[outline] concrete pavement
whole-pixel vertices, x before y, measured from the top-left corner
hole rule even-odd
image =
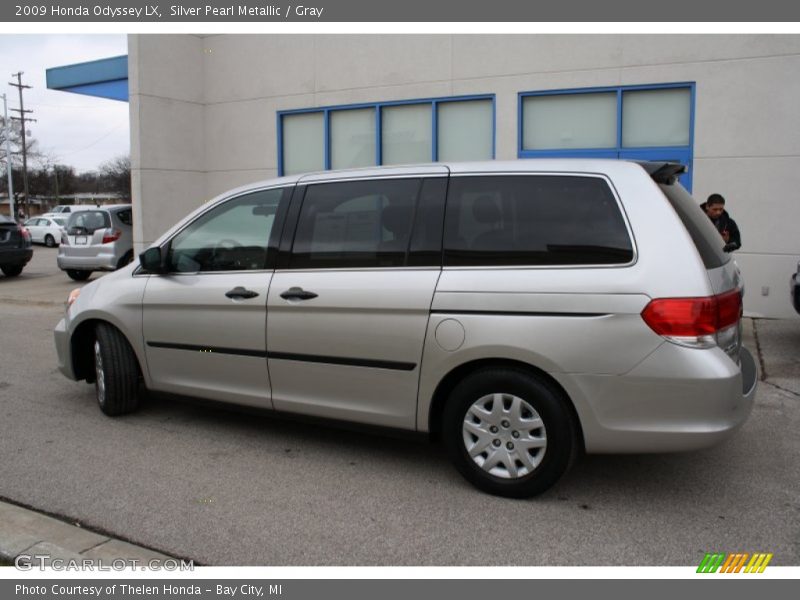
[[[71,290],[103,276],[104,272],[94,272],[87,282],[76,282],[69,278],[66,273],[59,270],[56,261],[58,249],[35,245],[33,258],[24,269],[22,274],[15,278],[8,278],[0,274],[0,306],[4,303],[31,306],[63,306]]]
[[[82,566],[86,560],[100,561],[109,567],[115,561],[124,561],[129,564],[147,565],[154,561],[167,561],[171,556],[103,534],[87,530],[76,523],[54,518],[33,510],[5,502],[0,502],[0,561],[13,563],[17,557],[25,557],[25,564],[38,564],[41,560],[46,566],[51,560],[74,561]]]
[[[7,535],[9,552],[21,552],[44,542],[81,556],[116,547],[109,539],[116,537],[172,555],[218,565],[679,565],[697,563],[706,551],[774,551],[773,565],[800,565],[800,441],[800,397],[791,387],[800,351],[800,321],[746,321],[745,343],[753,349],[757,338],[768,379],[761,383],[752,417],[737,434],[720,446],[701,452],[674,455],[585,457],[551,492],[530,501],[511,501],[481,494],[461,480],[436,446],[182,403],[154,401],[132,416],[110,420],[97,410],[91,386],[67,381],[56,371],[51,332],[62,311],[62,298],[77,285],[58,271],[50,277],[0,281],[0,317],[3,343],[0,349],[0,496],[56,515],[60,527],[80,522],[74,544],[62,533],[40,533],[30,521],[0,515],[0,538]],[[46,249],[38,254],[45,271]],[[38,304],[24,302],[29,293]]]
[[[42,556],[65,560],[99,559],[109,563],[114,560],[136,560],[141,563],[171,558],[167,555],[105,534],[87,530],[77,522],[55,518],[33,510],[7,502],[0,501],[0,561],[12,563],[17,556],[24,555],[33,557]],[[0,307],[4,304],[49,307],[58,307],[62,306],[70,290],[89,282],[75,282],[55,267],[57,250],[36,245],[34,249],[34,257],[25,268],[22,275],[16,278],[7,278],[0,276]],[[104,274],[98,272],[93,275],[90,281]]]

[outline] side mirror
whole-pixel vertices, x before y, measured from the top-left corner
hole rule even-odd
[[[139,258],[142,268],[149,273],[160,274],[164,274],[168,272],[166,264],[165,255],[162,256],[162,250],[158,247],[152,247],[140,254]]]

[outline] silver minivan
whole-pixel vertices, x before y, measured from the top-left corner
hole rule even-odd
[[[131,204],[121,204],[80,210],[71,212],[61,239],[57,260],[58,267],[74,280],[83,281],[89,278],[93,271],[111,271],[129,264],[133,259],[132,211]]]
[[[61,371],[71,379],[94,383],[99,406],[109,416],[135,411],[143,389],[252,406],[277,411],[422,432],[441,439],[456,468],[477,487],[494,494],[520,498],[544,492],[564,474],[579,453],[630,453],[684,451],[710,446],[726,438],[746,420],[752,408],[758,374],[751,354],[740,345],[743,285],[738,269],[709,220],[678,181],[681,165],[607,160],[556,159],[375,168],[284,177],[240,188],[207,203],[175,226],[142,254],[139,261],[71,293],[65,315],[54,331]]]

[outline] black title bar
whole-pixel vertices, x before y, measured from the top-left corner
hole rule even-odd
[[[23,0],[0,3],[0,21],[16,23],[74,22],[194,22],[198,23],[297,22],[632,22],[800,22],[800,3],[781,0],[761,0],[757,3],[738,0],[721,1],[671,0],[665,3],[644,2],[640,0],[526,0],[383,0],[297,0],[287,1],[265,0],[183,0],[161,3],[151,0],[94,1],[54,0],[40,2]]]

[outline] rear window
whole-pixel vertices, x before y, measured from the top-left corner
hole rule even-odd
[[[81,228],[91,233],[99,229],[105,228],[110,226],[110,219],[107,213],[103,211],[82,211],[71,213],[68,224],[68,229]]]
[[[672,185],[660,184],[659,186],[677,213],[691,237],[701,257],[706,269],[715,269],[728,263],[731,259],[730,254],[724,252],[724,241],[708,217],[697,202],[682,185],[677,183]]]
[[[633,245],[618,204],[605,180],[597,177],[534,175],[459,176],[451,179],[446,210],[445,237],[445,264],[452,266],[513,265],[594,265],[627,264],[633,260]]]

